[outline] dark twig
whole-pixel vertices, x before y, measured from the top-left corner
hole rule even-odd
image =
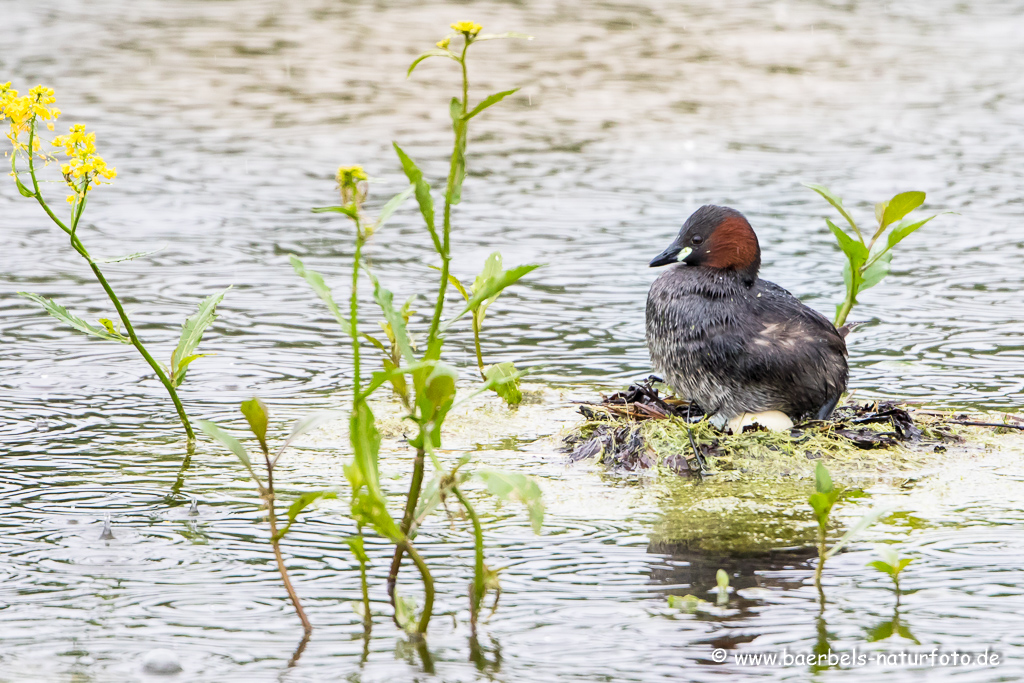
[[[1018,425],[999,423],[993,423],[970,421],[958,421],[952,420],[947,422],[950,424],[956,424],[968,426],[978,426],[998,428],[1007,428],[1011,429],[1024,430],[1024,425]]]

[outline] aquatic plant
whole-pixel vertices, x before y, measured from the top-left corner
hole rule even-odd
[[[272,455],[267,440],[269,413],[267,406],[257,397],[241,403],[240,409],[257,441],[264,458],[265,479],[260,478],[247,451],[240,441],[214,423],[206,420],[197,421],[203,432],[223,445],[237,457],[249,474],[267,511],[267,519],[270,530],[270,540],[279,572],[286,590],[307,635],[312,631],[312,626],[305,613],[287,571],[280,545],[301,512],[318,500],[337,497],[337,492],[329,490],[312,491],[301,494],[287,509],[287,523],[282,527],[278,526],[274,477],[274,469],[286,449],[299,437],[328,421],[339,418],[337,411],[322,411],[296,421],[290,433]],[[368,596],[364,593],[365,609],[369,612]]]
[[[476,340],[486,307],[505,289],[539,266],[527,265],[503,270],[499,255],[492,255],[469,293],[451,273],[452,207],[460,202],[465,177],[468,124],[476,115],[514,93],[515,89],[490,95],[471,107],[466,52],[474,43],[497,38],[524,37],[518,34],[482,34],[480,25],[468,21],[451,25],[454,31],[412,62],[408,74],[429,57],[445,57],[456,62],[462,71],[461,96],[450,99],[454,140],[444,197],[441,225],[437,226],[433,193],[417,163],[395,142],[393,146],[411,187],[388,200],[374,220],[363,209],[369,190],[368,177],[360,166],[340,167],[336,176],[343,204],[313,211],[343,213],[356,227],[348,315],[343,314],[320,274],[307,268],[294,254],[290,259],[297,273],[309,283],[350,337],[353,362],[353,402],[349,425],[353,459],[343,470],[351,488],[350,515],[357,525],[356,547],[361,547],[363,530],[369,527],[396,546],[386,582],[396,624],[413,634],[426,634],[434,603],[434,579],[413,541],[422,522],[447,498],[454,497],[471,522],[475,548],[473,579],[469,588],[471,623],[474,635],[485,594],[499,591],[497,572],[485,564],[483,530],[477,513],[462,488],[471,478],[483,484],[489,493],[501,499],[520,501],[527,506],[534,529],[538,531],[544,514],[538,485],[525,475],[486,469],[468,472],[469,454],[445,465],[438,454],[444,420],[455,404],[458,370],[441,360],[446,332],[458,320],[473,311]],[[410,193],[415,196],[433,248],[440,260],[440,276],[427,331],[417,346],[409,329],[412,323],[411,300],[396,308],[392,295],[363,260],[363,248]],[[386,382],[397,395],[417,432],[408,442],[416,452],[401,519],[397,520],[389,512],[379,478],[379,432],[367,399]],[[360,330],[358,291],[360,272],[365,273],[373,286],[373,297],[382,314],[388,344]],[[520,375],[509,362],[485,369],[477,353],[484,382],[471,395],[493,389],[510,403],[518,402]],[[407,555],[418,569],[424,593],[424,604],[417,619],[413,601],[399,594],[397,586],[402,560]],[[361,359],[364,340],[382,352],[383,370],[374,372],[364,386]],[[448,285],[454,284],[467,299],[459,314],[442,321]],[[428,460],[433,472],[433,479],[424,485]]]
[[[887,509],[877,509],[870,511],[860,518],[831,548],[827,548],[827,531],[832,511],[835,505],[844,493],[844,488],[834,486],[830,473],[822,463],[818,462],[815,469],[815,491],[808,499],[818,526],[818,562],[815,570],[814,579],[821,603],[824,604],[824,594],[821,583],[822,573],[827,559],[836,553],[852,540],[854,536],[873,524]]]
[[[720,568],[716,571],[717,594],[716,604],[720,606],[727,604],[729,599],[729,575],[725,570]]]
[[[86,261],[117,311],[118,325],[108,318],[100,318],[96,326],[74,315],[55,301],[30,292],[18,293],[41,305],[49,314],[78,331],[104,340],[133,345],[150,366],[169,394],[186,433],[190,450],[196,438],[176,389],[184,382],[190,363],[206,354],[195,353],[203,334],[216,317],[216,309],[227,290],[209,296],[199,306],[197,313],[185,321],[178,343],[171,355],[169,366],[165,366],[152,356],[138,335],[118,296],[100,268],[100,264],[121,262],[145,256],[153,252],[141,252],[114,258],[96,258],[86,249],[78,229],[91,192],[100,185],[109,184],[116,176],[116,169],[109,167],[96,150],[96,134],[81,124],[71,125],[68,134],[54,137],[50,145],[62,149],[64,160],[43,150],[41,123],[51,132],[61,112],[53,105],[56,100],[54,90],[40,85],[32,88],[28,95],[22,96],[7,83],[0,85],[0,121],[9,120],[8,138],[12,144],[11,173],[20,194],[37,202],[53,223],[68,235],[71,248]],[[44,197],[37,161],[45,167],[57,162],[64,182],[71,192],[66,198],[71,210],[66,220],[60,218]],[[22,173],[27,173],[28,183],[22,181]]]
[[[849,213],[843,206],[841,198],[822,185],[804,184],[810,189],[816,192],[832,205],[847,222],[853,231],[853,235],[839,227],[828,218],[826,222],[847,259],[843,272],[846,292],[843,302],[838,304],[834,324],[838,327],[844,324],[857,299],[859,293],[878,284],[889,272],[894,247],[911,234],[937,216],[932,216],[919,220],[904,218],[925,201],[926,193],[918,191],[902,192],[885,201],[875,204],[875,217],[878,225],[868,239]]]
[[[904,568],[912,562],[913,558],[900,558],[897,552],[891,547],[887,545],[881,545],[875,549],[882,559],[871,562],[867,565],[887,575],[892,579],[898,602],[900,591],[900,575]]]

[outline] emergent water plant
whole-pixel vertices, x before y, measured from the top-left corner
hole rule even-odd
[[[844,324],[857,299],[859,293],[878,284],[889,272],[893,255],[893,247],[937,216],[930,216],[920,220],[904,218],[925,201],[926,193],[918,191],[901,192],[886,201],[875,204],[875,215],[877,226],[872,233],[863,232],[843,205],[841,198],[822,185],[804,184],[810,189],[816,192],[832,205],[847,222],[853,231],[852,235],[826,218],[827,224],[847,258],[843,273],[846,290],[846,295],[842,303],[838,304],[834,323],[837,328]]]
[[[265,474],[261,479],[246,449],[239,440],[212,422],[204,420],[198,422],[200,429],[209,436],[222,444],[238,458],[255,484],[266,511],[270,532],[270,540],[279,572],[286,590],[307,635],[312,631],[312,626],[304,611],[287,571],[280,545],[301,512],[317,500],[337,497],[337,492],[329,490],[314,491],[303,493],[287,509],[287,523],[279,528],[275,492],[274,469],[287,448],[299,437],[328,421],[337,419],[340,415],[335,411],[322,411],[296,421],[290,433],[272,455],[267,440],[269,413],[267,406],[259,398],[255,398],[241,403],[240,409],[257,441],[263,455]],[[364,601],[368,613],[368,597],[364,591]]]
[[[227,290],[209,296],[200,305],[197,313],[185,321],[177,346],[171,354],[170,366],[165,366],[152,356],[138,335],[120,299],[101,270],[100,264],[121,262],[149,255],[143,252],[112,258],[96,258],[86,249],[78,230],[90,194],[98,185],[107,184],[116,177],[116,170],[108,165],[97,152],[96,135],[81,124],[71,125],[68,134],[54,137],[50,144],[63,151],[64,162],[43,150],[41,124],[52,131],[61,111],[52,105],[56,102],[54,90],[40,85],[32,88],[27,96],[21,96],[7,83],[0,85],[0,121],[9,120],[8,138],[14,147],[10,155],[12,174],[20,195],[35,200],[54,224],[67,234],[71,248],[84,260],[116,309],[119,325],[107,318],[99,318],[99,328],[72,314],[55,301],[33,293],[18,292],[23,296],[39,304],[54,317],[78,331],[104,340],[133,345],[150,366],[169,394],[186,433],[190,450],[196,438],[177,391],[185,379],[189,365],[204,354],[195,353],[204,332],[215,319],[217,307]],[[43,196],[38,161],[47,167],[52,163],[60,163],[60,175],[71,192],[66,198],[70,208],[67,219],[61,219]],[[22,173],[27,173],[27,183],[22,180]]]
[[[887,575],[892,579],[898,603],[900,592],[900,573],[914,560],[911,558],[900,558],[896,550],[887,545],[882,545],[876,548],[876,552],[882,559],[868,563],[869,566]]]
[[[842,549],[859,533],[868,527],[887,511],[886,509],[877,509],[870,511],[860,518],[830,549],[827,545],[827,534],[831,514],[835,505],[845,493],[850,496],[842,487],[836,487],[827,468],[819,461],[815,468],[815,491],[808,500],[818,526],[818,537],[817,542],[818,560],[814,576],[815,585],[818,591],[821,604],[824,605],[824,593],[821,582],[822,575],[826,560]]]
[[[471,624],[474,635],[485,593],[498,590],[497,572],[485,565],[483,532],[479,517],[462,486],[474,479],[500,499],[520,501],[527,506],[534,529],[538,531],[544,514],[538,485],[522,474],[483,469],[468,473],[469,454],[446,464],[439,453],[443,423],[455,404],[458,370],[441,360],[447,330],[467,313],[474,312],[474,335],[478,341],[482,311],[505,289],[539,266],[529,265],[503,270],[499,255],[491,256],[470,292],[457,284],[467,301],[459,314],[443,321],[448,285],[458,282],[451,274],[452,208],[460,202],[466,171],[466,153],[469,121],[517,90],[495,93],[470,106],[467,52],[474,43],[498,38],[525,37],[518,34],[482,34],[480,24],[461,22],[452,25],[453,32],[414,60],[407,73],[429,57],[446,57],[461,67],[461,97],[452,97],[449,107],[454,135],[440,227],[437,223],[433,193],[418,164],[395,142],[394,149],[411,187],[386,201],[375,220],[363,208],[370,189],[367,175],[360,166],[341,166],[336,176],[343,204],[313,211],[341,213],[352,221],[356,235],[347,315],[342,312],[320,274],[309,269],[294,255],[291,260],[296,272],[308,282],[349,336],[353,363],[353,387],[349,434],[354,459],[343,469],[351,490],[350,514],[356,525],[359,548],[364,530],[370,528],[395,546],[386,584],[397,624],[413,634],[425,635],[431,618],[434,600],[434,582],[429,568],[413,542],[424,520],[445,500],[454,496],[471,523],[475,549],[473,578],[469,588]],[[413,335],[412,299],[396,308],[392,292],[385,288],[363,259],[363,249],[408,195],[414,194],[433,249],[440,261],[438,284],[425,334]],[[416,434],[407,440],[416,453],[400,519],[395,520],[388,508],[379,473],[380,435],[368,401],[376,390],[387,383],[398,397]],[[485,368],[477,355],[484,381],[467,399],[485,390],[495,390],[510,403],[517,403],[519,374],[510,363]],[[361,272],[371,281],[374,299],[382,314],[387,344],[360,329],[358,288]],[[398,593],[398,578],[405,555],[415,563],[423,587],[424,604],[417,619],[413,602]],[[365,384],[362,372],[362,348],[364,340],[381,351],[383,370],[374,372]],[[425,485],[428,460],[433,476]]]

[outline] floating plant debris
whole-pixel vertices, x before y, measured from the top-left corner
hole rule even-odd
[[[946,442],[963,442],[956,426],[968,420],[963,414],[951,417],[892,401],[851,402],[836,409],[828,420],[807,421],[782,432],[771,432],[758,425],[749,425],[736,435],[723,432],[711,424],[701,407],[676,398],[661,396],[656,385],[660,380],[652,376],[596,403],[580,403],[579,412],[587,419],[564,438],[564,449],[572,462],[593,458],[614,469],[628,471],[648,470],[659,466],[683,476],[708,472],[705,459],[713,470],[785,474],[798,465],[821,459],[845,460],[856,467],[858,459],[875,463],[886,460],[897,466],[926,446],[930,452],[944,452]],[[988,423],[992,426],[1016,428],[1013,424]]]

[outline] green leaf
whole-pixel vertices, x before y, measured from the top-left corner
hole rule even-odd
[[[448,277],[448,281],[467,301],[470,299],[470,295],[461,282],[455,275],[449,274]],[[428,265],[428,267],[434,270],[441,271],[441,268],[433,265]]]
[[[381,285],[378,279],[371,273],[367,271],[374,287],[374,298],[381,310],[390,327],[402,356],[408,364],[412,364],[416,361],[406,329],[406,322],[404,316],[394,308],[393,294]]]
[[[358,210],[355,205],[346,205],[344,206],[320,207],[315,207],[310,210],[314,213],[323,213],[332,212],[341,213],[349,217],[354,219],[358,217]]]
[[[886,202],[880,202],[875,204],[875,217],[880,226],[880,229],[885,229],[881,227],[884,215],[885,210],[889,202],[885,201]]]
[[[252,477],[258,481],[247,452],[240,442],[234,437],[224,431],[214,423],[206,420],[199,420],[197,424],[203,432],[220,443],[237,456],[242,463],[250,473]]]
[[[832,205],[847,221],[857,234],[860,234],[859,229],[850,215],[843,206],[841,199],[827,188],[821,185],[804,183],[804,186],[816,192]]]
[[[716,578],[718,592],[717,593],[717,604],[722,605],[726,604],[728,602],[729,592],[729,576],[725,569],[717,569]]]
[[[394,604],[395,608],[395,620],[399,626],[409,633],[415,632],[417,627],[415,618],[416,604],[415,600],[398,594],[396,589]]]
[[[451,404],[455,396],[458,373],[452,366],[442,362],[437,362],[426,379],[425,394],[436,410]]]
[[[97,319],[106,331],[110,334],[119,337],[125,337],[119,330],[115,328],[114,323],[110,319],[104,318]]]
[[[374,337],[366,333],[360,332],[360,335],[368,341],[375,347],[385,354],[388,353],[388,350],[382,342]]]
[[[919,221],[902,221],[894,227],[888,235],[887,249],[891,249],[908,236],[923,226],[937,216],[932,216]]]
[[[669,608],[682,610],[692,614],[699,608],[704,605],[711,604],[701,599],[696,596],[687,594],[686,596],[670,595],[666,598]]]
[[[393,363],[389,358],[384,358],[383,362],[385,370],[372,373],[371,381],[362,392],[363,397],[367,397],[386,382],[392,382],[396,390],[402,393],[397,380],[401,379],[401,387],[405,387],[404,375],[411,374],[418,371],[433,367],[433,363],[427,362],[421,362],[406,366],[395,367]]]
[[[248,423],[252,432],[257,438],[262,449],[265,453],[269,451],[266,441],[266,433],[268,425],[268,415],[269,411],[263,401],[254,396],[252,399],[242,402],[240,408]]]
[[[345,538],[344,541],[349,547],[361,565],[365,565],[369,564],[369,558],[365,551],[364,538],[360,535],[350,536]],[[362,603],[356,603],[361,606],[362,606]]]
[[[480,274],[476,276],[472,288],[472,292],[483,291],[489,283],[502,274],[502,255],[498,252],[494,252],[488,256]],[[500,293],[500,291],[493,296],[483,301],[477,301],[475,310],[479,310],[478,324],[482,324],[484,318],[486,314],[486,309],[495,300]],[[466,300],[472,300],[470,296]]]
[[[231,287],[228,287],[219,293],[211,295],[201,302],[196,313],[185,321],[178,344],[171,357],[171,382],[176,388],[184,381],[187,370],[187,364],[182,365],[182,361],[187,357],[192,356],[195,349],[199,344],[205,331],[216,319],[216,308]]]
[[[902,219],[909,213],[925,202],[926,194],[916,190],[895,195],[892,199],[887,202],[880,225],[882,229]]]
[[[876,546],[876,553],[881,557],[883,561],[891,567],[895,568],[899,561],[898,554],[891,546],[885,545]]]
[[[878,560],[880,561],[875,561],[869,562],[867,566],[870,566],[878,571],[886,574],[891,577],[895,576],[896,572],[895,568],[885,562]]]
[[[516,282],[527,274],[540,267],[539,263],[518,266],[508,270],[501,271],[496,275],[485,278],[474,283],[472,295],[465,307],[459,314],[445,322],[442,326],[442,332],[468,312],[477,308],[489,299],[493,299],[503,290]]]
[[[890,272],[890,266],[893,255],[891,251],[886,251],[882,255],[863,271],[859,291],[863,291],[876,285]]]
[[[491,388],[510,406],[521,404],[522,396],[519,379],[522,375],[516,371],[513,362],[503,362],[487,367],[485,374],[486,380],[493,383]]]
[[[380,440],[380,434],[376,427],[373,414],[365,401],[357,401],[352,411],[350,421],[350,439],[353,449],[354,461],[362,476],[363,484],[375,499],[384,500],[379,481],[378,459]]]
[[[124,343],[131,343],[131,339],[116,332],[112,333],[107,330],[96,327],[73,315],[64,308],[51,299],[47,299],[37,294],[25,292],[18,292],[19,295],[35,302],[43,307],[53,317],[79,331],[101,339],[109,340]]]
[[[148,251],[137,252],[118,257],[104,258],[93,258],[98,263],[105,263],[105,264],[121,262],[133,260],[160,252],[167,246],[165,245],[157,249]]]
[[[396,194],[383,206],[375,224],[374,229],[380,229],[399,207],[403,203],[416,191],[416,185],[411,185],[401,192]]]
[[[297,517],[302,511],[315,502],[324,499],[337,499],[337,492],[329,490],[320,490],[322,491],[307,492],[300,495],[292,504],[288,509],[287,515],[289,520],[289,525],[295,522]]]
[[[817,520],[820,526],[824,527],[827,522],[828,516],[831,510],[831,505],[826,494],[816,492],[809,497],[808,501],[814,512]]]
[[[826,218],[826,223],[835,236],[840,247],[850,261],[852,266],[856,269],[860,267],[867,259],[869,255],[869,249],[859,240],[853,239],[830,220]]]
[[[401,149],[397,143],[392,144],[399,158],[404,171],[408,179],[415,189],[415,193],[420,210],[432,239],[436,251],[442,254],[442,244],[435,227],[435,216],[430,187],[424,178],[422,172],[412,159]]]
[[[465,119],[470,119],[489,107],[499,102],[508,96],[512,95],[520,89],[516,88],[510,90],[504,91],[490,95],[483,100],[468,113],[465,117]]]
[[[385,370],[383,374],[390,383],[395,394],[401,397],[407,396],[408,391],[408,385],[405,379],[405,372],[400,370],[390,358],[385,358],[381,360]],[[378,374],[374,372],[374,377]]]
[[[299,276],[306,280],[318,297],[325,303],[332,314],[346,333],[351,334],[351,323],[341,312],[334,300],[331,290],[325,283],[321,274],[315,271],[307,270],[301,260],[296,255],[289,255],[291,266]]]
[[[540,267],[540,264],[526,264],[502,271],[495,276],[488,278],[478,286],[475,282],[472,296],[469,303],[471,308],[486,301],[494,298],[506,288],[510,286],[532,271]]]
[[[294,442],[299,437],[329,422],[338,420],[344,418],[344,413],[340,411],[328,410],[316,412],[298,419],[294,424],[292,429],[288,436],[279,448],[279,453]]]
[[[825,466],[821,462],[817,462],[815,470],[815,488],[818,493],[826,494],[831,492],[834,487],[830,474]]]
[[[447,57],[456,61],[459,60],[451,53],[445,49],[435,48],[418,55],[408,68],[407,73],[407,78],[410,77],[415,68],[423,61],[431,57],[440,56]]]
[[[17,188],[20,194],[25,197],[30,198],[35,198],[36,194],[31,190],[24,185],[20,180],[20,179],[16,173],[14,176]]]
[[[491,494],[503,500],[520,502],[527,507],[532,526],[535,533],[539,534],[542,526],[544,514],[544,507],[541,490],[533,479],[522,474],[490,469],[484,469],[474,472],[473,477],[483,482]]]
[[[829,549],[825,555],[826,558],[831,557],[852,541],[855,536],[876,522],[882,516],[891,512],[892,507],[879,507],[868,512],[861,517],[853,526],[849,528],[839,540]]]
[[[461,200],[461,192],[466,174],[466,163],[465,154],[467,141],[465,112],[461,101],[457,98],[453,97],[450,102],[450,113],[453,123],[453,128],[455,136],[455,142],[452,155],[452,169],[448,181],[447,191],[451,205],[458,205]]]
[[[486,34],[481,33],[475,37],[473,42],[477,42],[489,40],[500,39],[513,38],[529,40],[533,40],[533,36],[528,34],[513,32],[505,32],[501,33],[495,34],[490,33]]]

